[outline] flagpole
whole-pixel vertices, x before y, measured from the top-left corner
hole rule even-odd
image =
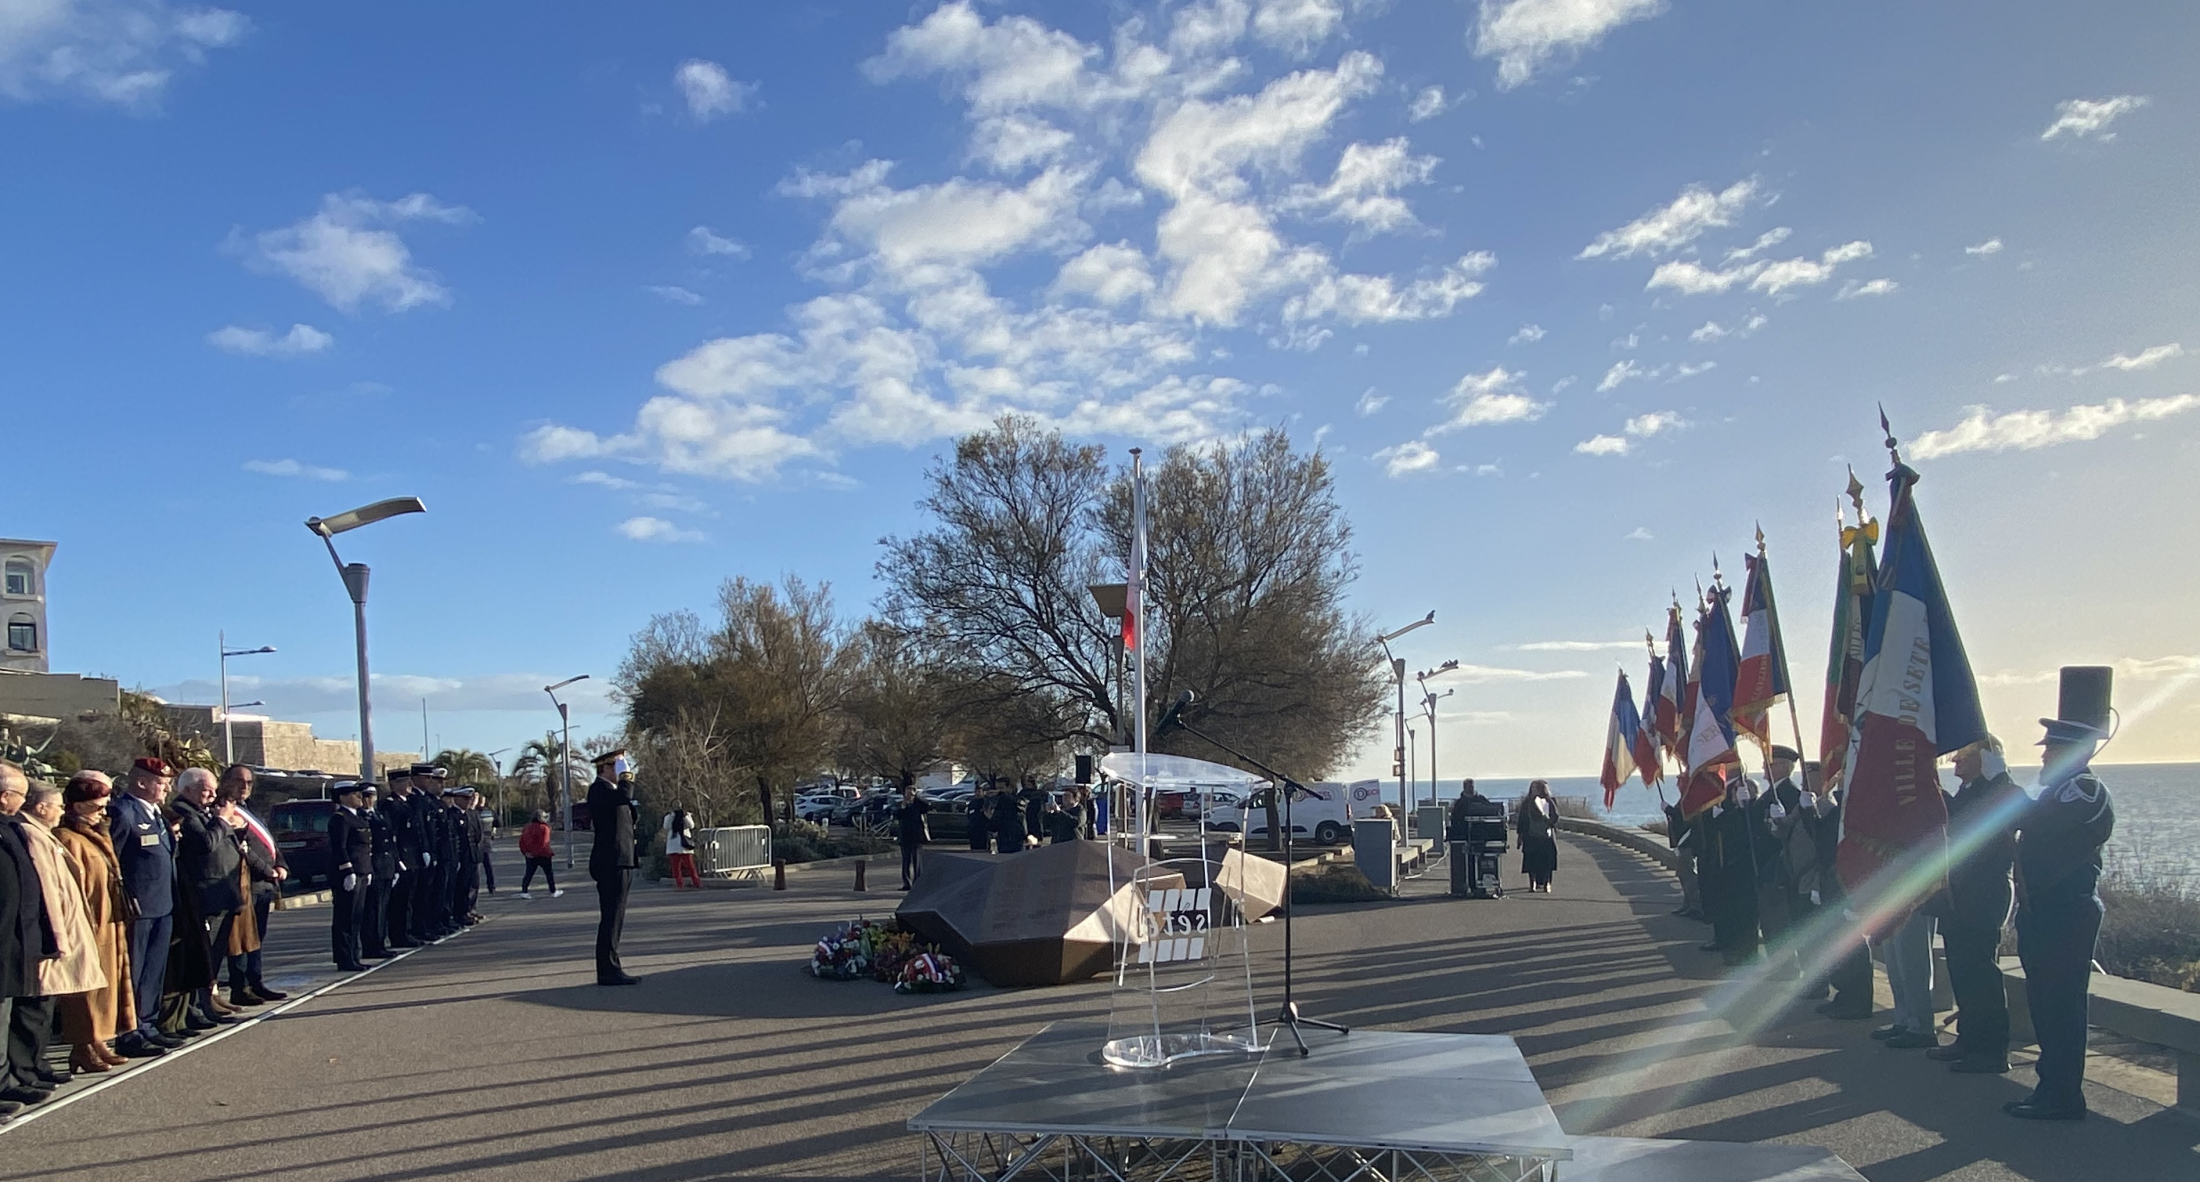
[[[1758,554],[1758,576],[1767,614],[1767,621],[1771,632],[1772,656],[1783,682],[1788,686],[1787,699],[1798,755],[1806,755],[1807,751],[1800,725],[1793,677],[1786,658],[1783,632],[1780,626],[1777,605],[1769,573],[1768,547],[1760,524],[1756,531]]]
[[[1151,852],[1151,836],[1157,829],[1148,760],[1148,725],[1146,663],[1147,641],[1150,631],[1144,592],[1146,548],[1146,518],[1141,448],[1132,448],[1132,486],[1133,536],[1128,578],[1137,615],[1135,619],[1134,706],[1134,751],[1139,758],[1141,785],[1139,850],[1142,854]]]

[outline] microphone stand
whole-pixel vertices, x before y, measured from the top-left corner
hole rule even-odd
[[[1293,994],[1293,918],[1295,911],[1290,899],[1290,873],[1293,845],[1291,811],[1294,790],[1302,790],[1303,786],[1260,761],[1183,721],[1179,709],[1173,709],[1167,722],[1239,759],[1264,774],[1285,794],[1281,821],[1286,873],[1284,908],[1284,996],[1277,1022],[1290,1033],[1302,1058],[1311,1054],[1300,1027],[1309,1026],[1345,1034],[1349,1033],[1348,1026],[1303,1016]]]

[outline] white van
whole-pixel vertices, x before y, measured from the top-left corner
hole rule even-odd
[[[1308,839],[1324,845],[1336,845],[1350,838],[1352,820],[1374,816],[1373,808],[1381,802],[1381,780],[1364,780],[1349,784],[1326,782],[1304,785],[1304,793],[1291,800],[1290,823],[1293,840]],[[1265,786],[1235,806],[1217,802],[1205,827],[1228,832],[1244,832],[1249,840],[1268,836]]]

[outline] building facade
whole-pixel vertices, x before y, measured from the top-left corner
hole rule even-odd
[[[0,624],[5,624],[5,640],[0,642],[0,670],[29,673],[48,673],[50,645],[47,632],[46,573],[56,546],[54,542],[0,538]]]

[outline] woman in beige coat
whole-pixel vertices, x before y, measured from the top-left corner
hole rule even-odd
[[[112,788],[106,776],[93,770],[73,776],[62,796],[65,813],[55,833],[78,883],[99,966],[108,984],[60,998],[64,1037],[72,1044],[72,1068],[95,1074],[129,1061],[106,1047],[119,1031],[135,1030],[138,1020],[130,982],[129,925],[117,859],[109,832],[106,809]]]

